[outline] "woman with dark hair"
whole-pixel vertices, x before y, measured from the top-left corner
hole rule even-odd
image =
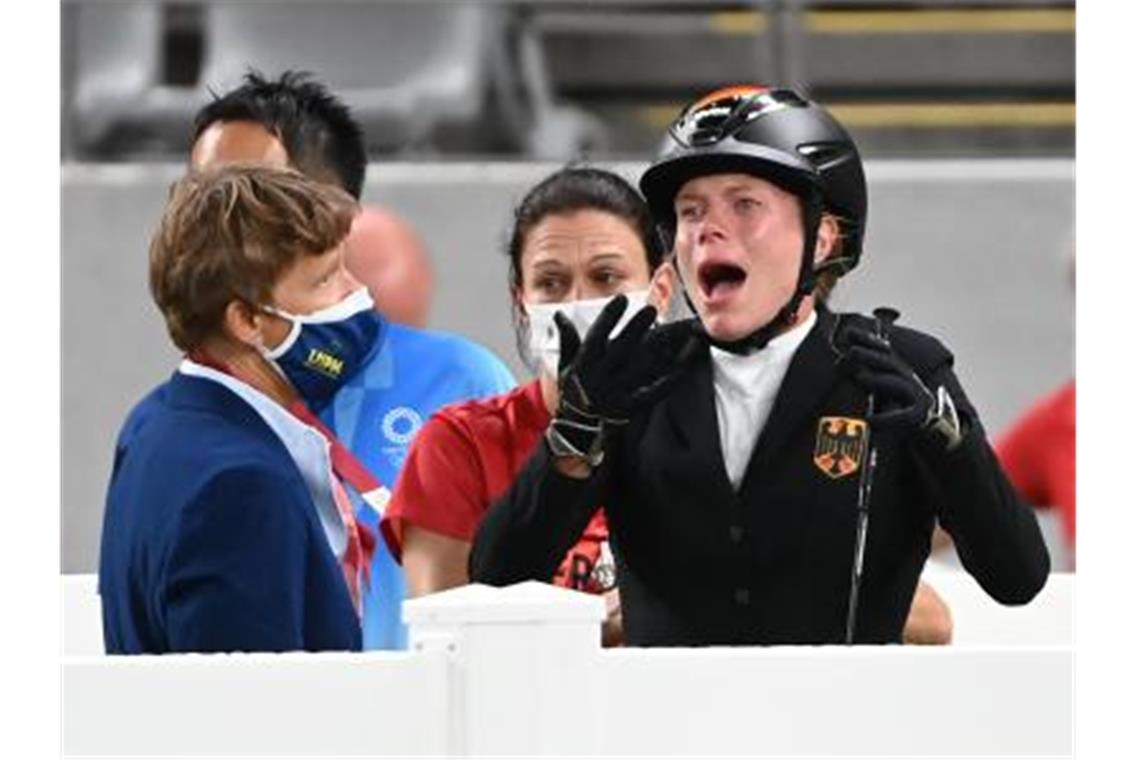
[[[559,332],[554,323],[555,311],[563,313],[582,336],[613,295],[624,294],[634,306],[649,304],[661,311],[668,305],[672,290],[672,271],[647,206],[637,191],[618,175],[598,168],[575,167],[559,170],[532,188],[517,207],[509,246],[509,285],[520,352],[536,379],[504,395],[452,405],[435,414],[423,427],[411,449],[381,526],[388,544],[404,566],[410,597],[468,583],[467,563],[473,534],[489,505],[504,493],[545,433],[558,402]],[[600,509],[556,572],[554,583],[583,590],[603,590],[612,584],[612,564],[599,561],[605,553],[606,526]],[[630,317],[639,309],[627,308]]]

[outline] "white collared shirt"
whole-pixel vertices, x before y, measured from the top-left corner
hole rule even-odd
[[[251,386],[227,374],[184,358],[177,369],[180,373],[218,382],[237,395],[254,409],[281,441],[301,473],[302,478],[317,509],[317,514],[334,554],[339,558],[343,556],[347,545],[347,530],[334,498],[331,479],[333,475],[329,442],[319,431],[303,422],[274,400]]]
[[[719,435],[726,471],[734,489],[739,489],[746,468],[760,434],[769,417],[777,395],[793,356],[816,322],[817,316],[814,310],[802,323],[773,339],[761,350],[747,355],[740,355],[711,347],[713,383]]]

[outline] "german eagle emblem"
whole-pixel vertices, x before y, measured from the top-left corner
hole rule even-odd
[[[832,479],[842,478],[857,471],[862,463],[868,430],[866,420],[842,417],[821,417],[819,423],[813,461],[818,468]]]

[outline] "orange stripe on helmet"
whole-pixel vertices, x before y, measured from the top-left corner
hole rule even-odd
[[[733,98],[749,98],[770,91],[771,87],[756,85],[733,85],[718,89],[702,97],[686,110],[691,113],[699,110],[711,104],[721,100]]]

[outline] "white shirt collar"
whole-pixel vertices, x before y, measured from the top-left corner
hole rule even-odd
[[[776,375],[776,389],[794,354],[817,321],[817,314],[813,310],[805,320],[791,329],[771,339],[763,349],[743,356],[711,346],[711,355],[713,364],[714,382],[723,385],[730,391],[744,395],[756,395],[764,389],[755,384],[762,377]]]
[[[813,310],[805,320],[788,331],[773,338],[762,350],[746,355],[740,355],[712,347],[711,352],[714,392],[721,446],[726,472],[734,488],[739,487],[758,438],[769,417],[778,392],[794,355],[817,321],[817,313]]]

